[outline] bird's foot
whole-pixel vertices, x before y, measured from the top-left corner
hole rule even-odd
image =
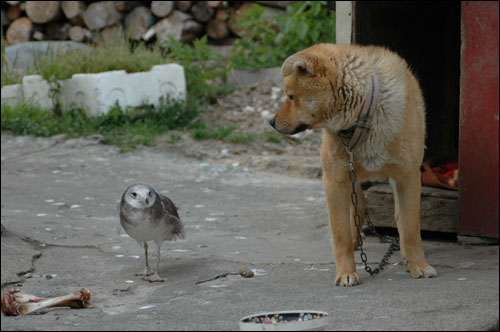
[[[148,267],[147,267],[142,271],[144,272],[139,273],[134,274],[137,276],[150,276],[154,274],[154,272]]]
[[[142,279],[146,281],[153,282],[163,282],[166,280],[159,276],[158,272],[156,272],[148,276],[143,277]]]

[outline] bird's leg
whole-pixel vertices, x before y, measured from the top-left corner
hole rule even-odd
[[[161,246],[161,243],[156,243],[157,245],[157,258],[156,271],[149,276],[142,279],[152,282],[162,282],[166,280],[162,278],[159,275],[159,266],[161,254],[160,250]]]
[[[142,273],[138,273],[135,275],[140,276],[148,276],[152,274],[151,270],[149,266],[148,259],[148,246],[146,240],[143,244],[145,252],[145,259],[146,265],[144,270]]]

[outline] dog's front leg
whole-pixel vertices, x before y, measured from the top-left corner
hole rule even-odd
[[[393,187],[396,207],[396,212],[395,216],[400,236],[401,252],[408,262],[408,267],[411,273],[412,277],[417,278],[437,277],[436,271],[432,266],[427,263],[422,246],[422,242],[420,232],[420,213],[421,183],[420,174],[418,170],[413,172],[404,172],[399,178],[393,179],[390,182]]]
[[[336,265],[336,285],[347,286],[352,286],[360,283],[359,275],[357,274],[355,265],[353,239],[351,235],[350,210],[350,200],[351,184],[347,181],[338,180],[331,176],[332,171],[325,170],[323,180],[324,183],[330,221],[330,225],[334,246],[334,253]],[[344,179],[348,179],[347,173]]]

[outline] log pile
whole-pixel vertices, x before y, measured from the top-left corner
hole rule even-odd
[[[164,40],[171,36],[183,42],[189,42],[206,34],[212,42],[223,44],[238,36],[235,24],[253,4],[248,2],[210,1],[1,1],[1,22],[6,44],[11,45],[32,40],[36,41],[47,40],[70,40],[78,42],[99,42],[103,36],[110,32],[121,28],[129,38],[148,42],[156,40]],[[255,1],[265,6],[274,14],[284,14],[286,6],[290,5],[291,1]]]

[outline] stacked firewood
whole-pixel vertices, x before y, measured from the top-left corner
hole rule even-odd
[[[253,4],[249,2],[211,1],[48,1],[1,1],[1,22],[5,40],[7,45],[11,45],[32,40],[38,41],[45,40],[70,40],[78,42],[97,42],[110,32],[122,29],[131,39],[150,41],[167,39],[171,36],[183,42],[187,42],[206,34],[212,40],[221,43],[239,35],[235,25]],[[284,9],[292,1],[255,1],[269,7],[270,15],[285,13]]]

